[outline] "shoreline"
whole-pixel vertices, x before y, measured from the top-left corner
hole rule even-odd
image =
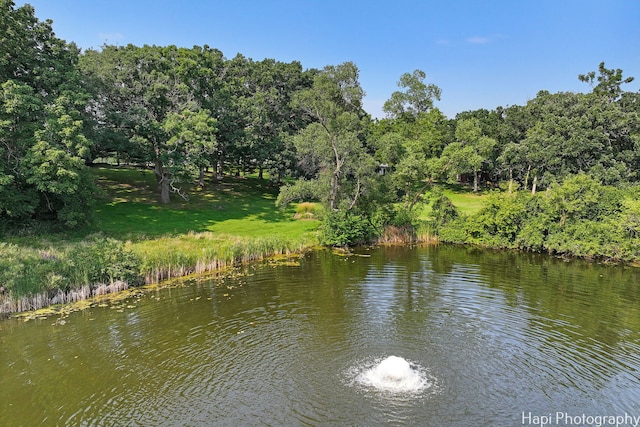
[[[0,294],[0,319],[14,317],[23,313],[32,312],[54,306],[64,306],[128,290],[161,284],[170,280],[182,278],[196,274],[216,273],[230,267],[241,265],[245,263],[283,256],[287,257],[301,254],[318,246],[317,242],[309,238],[292,239],[266,238],[262,237],[253,239],[239,240],[231,238],[221,241],[212,239],[206,233],[189,235],[168,238],[169,244],[163,245],[164,252],[176,257],[178,262],[162,262],[152,256],[140,260],[139,283],[133,283],[123,280],[115,280],[108,283],[86,283],[74,286],[66,291],[60,288],[54,288],[31,295],[24,295],[14,298],[9,291]],[[187,252],[171,251],[173,240],[190,238],[208,243],[191,250],[195,252],[203,246],[208,246],[213,256],[207,257],[196,256],[190,263]],[[158,247],[155,239],[142,243]]]
[[[215,247],[222,256],[195,259],[195,262],[187,262],[187,252],[171,252],[177,259],[184,258],[184,262],[163,262],[157,259],[149,258],[141,260],[145,270],[140,272],[141,282],[132,284],[122,280],[116,280],[109,283],[97,283],[87,284],[65,291],[59,288],[53,289],[30,296],[24,295],[13,299],[10,293],[0,293],[0,320],[15,317],[29,317],[28,313],[36,313],[41,310],[55,308],[48,313],[65,313],[64,307],[85,302],[87,307],[103,297],[124,292],[133,292],[150,287],[160,287],[175,279],[181,279],[189,276],[218,273],[225,269],[248,263],[272,258],[297,256],[319,247],[318,239],[282,240],[274,236],[270,238],[257,238],[241,240],[229,237],[222,241],[218,240],[210,241],[206,233],[191,234],[167,238],[162,252],[171,247],[172,241],[190,237],[208,243],[210,247]],[[465,243],[441,241],[437,235],[416,233],[405,230],[392,229],[386,231],[372,246],[423,244],[436,244],[443,243],[455,245],[470,246],[485,250],[513,250],[525,253],[536,253],[562,259],[580,259],[596,263],[628,266],[634,268],[640,267],[640,260],[628,261],[604,257],[591,257],[545,252],[537,252],[514,248],[485,245],[478,243]],[[142,242],[142,244],[157,247],[160,239]]]

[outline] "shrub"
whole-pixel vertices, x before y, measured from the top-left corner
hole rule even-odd
[[[375,228],[367,216],[346,211],[335,211],[325,216],[321,227],[321,237],[324,244],[337,247],[343,247],[364,244],[370,242],[375,234]]]
[[[140,272],[141,262],[135,254],[126,248],[123,242],[111,238],[95,237],[91,242],[78,245],[69,251],[66,256],[67,274],[74,285],[81,285],[103,283],[112,283],[116,281],[123,281],[133,285],[141,281]]]
[[[62,264],[59,258],[52,253],[23,248],[13,245],[4,243],[0,243],[0,284],[4,289],[5,292],[10,292],[17,296],[35,295],[51,288],[51,283],[48,278],[56,276],[56,283],[64,287],[69,285],[65,278],[56,274],[62,269]]]
[[[449,198],[445,195],[441,193],[436,198],[433,202],[432,207],[432,213],[436,226],[440,226],[445,224],[459,217],[459,213],[457,209],[453,204]]]

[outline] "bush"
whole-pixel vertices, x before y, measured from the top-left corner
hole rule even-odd
[[[452,218],[446,215],[447,201],[442,198],[434,208],[438,236],[441,241],[460,243],[472,243],[493,247],[505,247],[547,252],[592,258],[608,258],[618,260],[635,260],[640,256],[640,205],[634,196],[636,189],[629,189],[626,194],[621,190],[603,185],[588,175],[580,174],[568,178],[561,184],[553,186],[544,193],[530,194],[526,192],[492,194],[482,209],[470,217]]]
[[[19,296],[33,295],[42,292],[51,288],[48,278],[53,277],[62,269],[62,264],[58,257],[52,253],[30,249],[20,248],[14,245],[4,243],[0,243],[0,285],[3,289],[3,292],[9,292]],[[58,277],[55,282],[65,286],[67,283],[63,277]]]
[[[449,222],[454,220],[459,217],[459,213],[457,209],[448,197],[442,193],[440,193],[433,202],[432,207],[432,214],[434,218],[435,223],[437,227],[445,224]]]
[[[73,284],[78,285],[105,283],[112,283],[116,281],[123,281],[133,285],[141,283],[141,261],[134,253],[126,249],[124,243],[111,238],[95,237],[91,242],[78,245],[69,251],[66,256],[67,274]]]
[[[468,216],[460,216],[442,225],[438,226],[437,231],[437,236],[440,241],[452,243],[467,243],[469,238],[468,233],[469,224],[472,222]]]
[[[367,216],[346,211],[335,211],[325,215],[321,228],[321,237],[324,244],[337,247],[343,247],[364,244],[370,242],[375,234],[375,228]]]

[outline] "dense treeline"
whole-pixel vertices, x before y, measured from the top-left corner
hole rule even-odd
[[[466,217],[458,215],[454,209],[435,208],[438,220],[437,231],[442,240],[451,242],[479,244],[485,246],[523,249],[538,252],[544,251],[557,254],[616,260],[632,261],[640,259],[640,186],[620,188],[605,185],[595,178],[584,173],[568,176],[562,183],[551,186],[546,191],[533,194],[527,191],[497,192],[491,194],[484,207],[476,214]]]
[[[94,155],[115,157],[128,162],[152,165],[156,175],[161,202],[168,203],[172,192],[180,194],[179,183],[197,177],[201,186],[205,186],[204,171],[212,167],[220,177],[225,171],[225,167],[244,172],[258,169],[261,177],[264,169],[280,179],[290,172],[294,162],[287,138],[309,121],[308,117],[290,102],[294,93],[309,86],[314,71],[303,71],[299,62],[283,63],[268,59],[257,63],[240,55],[230,60],[225,59],[220,51],[207,47],[186,48],[149,46],[139,47],[130,45],[125,47],[105,46],[101,51],[89,50],[80,57],[80,69],[91,84],[93,95],[91,106],[94,120]]]
[[[85,162],[90,157],[91,141],[88,137],[90,129],[90,117],[86,109],[90,97],[78,65],[80,52],[75,46],[55,37],[49,21],[38,21],[31,6],[25,6],[15,10],[12,1],[2,0],[0,6],[0,217],[11,220],[42,219],[54,218],[69,225],[76,225],[85,221],[94,194],[93,185],[86,171]]]
[[[298,201],[319,201],[325,206],[323,234],[326,244],[343,245],[368,241],[381,234],[385,226],[416,227],[418,207],[433,199],[433,225],[442,239],[530,249],[628,259],[638,258],[638,187],[640,161],[640,93],[625,91],[623,85],[634,80],[601,63],[597,70],[577,77],[591,87],[588,93],[542,91],[525,105],[464,112],[449,120],[433,104],[442,96],[439,87],[425,83],[426,75],[421,69],[400,76],[397,90],[383,106],[388,117],[374,121],[362,108],[364,93],[358,81],[358,68],[351,62],[306,71],[299,62],[257,61],[238,55],[230,60],[213,47],[108,46],[84,52],[55,36],[50,21],[39,21],[30,5],[16,8],[11,0],[0,0],[0,199],[0,215],[4,223],[21,224],[30,221],[53,220],[71,227],[90,221],[91,205],[96,192],[86,167],[97,159],[106,158],[151,168],[156,176],[159,203],[169,203],[173,193],[188,199],[180,183],[195,182],[206,191],[207,182],[229,174],[259,173],[282,185],[278,205]],[[444,197],[435,197],[439,181],[467,182],[476,191],[501,188],[480,214],[471,218],[461,217]]]

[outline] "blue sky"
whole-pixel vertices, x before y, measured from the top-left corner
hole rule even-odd
[[[608,68],[621,68],[626,76],[637,77],[626,89],[636,91],[640,88],[640,0],[451,0],[447,1],[307,0],[29,0],[15,0],[16,7],[28,2],[35,7],[39,19],[53,19],[55,34],[68,41],[74,41],[82,48],[99,48],[102,44],[173,45],[188,47],[207,44],[222,51],[228,59],[240,53],[255,60],[270,58],[286,62],[297,60],[307,69],[353,61],[360,68],[360,82],[366,93],[365,109],[375,117],[383,117],[382,105],[396,88],[399,75],[419,68],[427,73],[427,81],[442,88],[442,99],[435,105],[451,118],[460,111],[527,103],[539,90],[587,92],[590,88],[576,79],[578,74],[596,70],[602,60]]]

